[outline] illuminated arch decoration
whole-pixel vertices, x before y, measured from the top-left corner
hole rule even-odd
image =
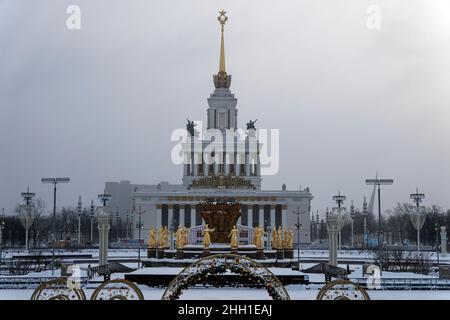
[[[31,300],[86,300],[86,297],[84,291],[76,286],[69,284],[67,278],[56,278],[58,279],[51,280],[42,284],[37,288],[35,290],[32,295]]]
[[[110,280],[103,283],[98,287],[96,288],[91,297],[90,300],[145,300],[141,290],[134,283],[127,280],[121,279],[113,279],[115,280]]]
[[[182,270],[171,282],[165,291],[161,299],[164,300],[177,300],[185,289],[200,283],[207,283],[210,275],[222,275],[228,271],[234,274],[240,275],[240,283],[252,287],[265,287],[270,296],[275,300],[290,300],[289,295],[285,288],[278,278],[268,269],[255,261],[246,257],[232,254],[216,254],[200,259]],[[225,286],[225,283],[219,283],[218,286]]]
[[[315,300],[371,300],[366,290],[357,284],[345,279],[340,279],[338,280],[332,281],[327,284],[321,288]]]

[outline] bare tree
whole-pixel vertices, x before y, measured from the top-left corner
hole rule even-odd
[[[400,244],[404,244],[404,233],[407,222],[408,224],[409,218],[409,210],[410,204],[406,203],[397,203],[396,207],[395,207],[391,210],[389,210],[389,220],[393,223],[392,227],[394,227],[395,226],[398,232]]]

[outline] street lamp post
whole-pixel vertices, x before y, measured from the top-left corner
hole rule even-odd
[[[106,203],[111,199],[111,195],[109,194],[103,193],[105,194],[99,194],[98,197],[102,203],[104,208],[106,208]]]
[[[116,241],[118,244],[119,240],[119,207],[116,207]]]
[[[368,185],[376,185],[378,189],[378,250],[381,250],[381,245],[382,247],[381,240],[381,185],[392,185],[393,183],[393,179],[381,179],[375,178],[377,179],[366,179],[365,182]]]
[[[293,212],[297,215],[297,222],[295,225],[295,226],[297,230],[297,259],[299,271],[300,269],[300,229],[302,226],[302,224],[300,224],[300,210],[298,206],[296,211]],[[304,213],[306,213],[305,211]]]
[[[338,250],[341,250],[341,237],[342,223],[341,210],[346,209],[341,207],[346,198],[346,196],[342,195],[340,195],[340,190],[338,190],[338,195],[332,197],[333,200],[336,201],[337,205],[338,205],[337,210],[338,208],[338,219],[340,223],[338,234]]]
[[[58,178],[54,177],[56,178],[43,178],[42,177],[41,182],[45,184],[53,184],[53,194],[54,198],[53,201],[53,208],[52,229],[52,275],[54,275],[55,263],[55,253],[56,231],[56,194],[57,184],[62,183],[67,183],[71,180],[70,179],[65,177],[63,178]]]
[[[351,244],[352,250],[354,247],[354,224],[355,212],[355,208],[352,199],[350,208],[351,226]]]
[[[93,201],[94,200],[91,200],[90,211],[90,244],[92,247],[93,243],[93,222],[95,211],[95,207]]]
[[[81,222],[82,206],[81,197],[80,195],[78,201],[77,205],[78,221],[78,246],[81,246]]]
[[[22,224],[25,229],[25,248],[28,253],[29,245],[29,241],[28,237],[29,229],[30,228],[34,218],[34,209],[32,205],[32,200],[35,195],[35,193],[30,192],[28,187],[27,192],[20,193],[23,198],[25,202],[25,206],[20,206],[20,214],[19,212],[20,219]]]
[[[419,253],[420,251],[420,231],[425,221],[425,217],[421,214],[420,205],[420,204],[425,197],[425,193],[420,193],[418,192],[418,188],[416,188],[416,193],[410,194],[410,197],[416,205],[416,214],[411,216],[413,225],[416,228],[417,232],[417,249]]]
[[[364,226],[363,243],[363,248],[366,248],[367,236],[367,219],[368,213],[367,208],[368,210],[368,205],[366,201],[366,197],[364,197],[363,208],[363,214]]]
[[[125,229],[125,238],[128,239],[129,239],[129,220],[130,222],[129,214],[129,210],[127,210],[126,218]]]
[[[141,206],[139,206],[138,218],[138,222],[136,226],[136,227],[138,230],[138,270],[141,266],[141,230],[143,226],[141,218],[142,214],[146,212],[141,210]]]
[[[439,254],[439,233],[440,227],[438,223],[436,222],[434,225],[434,226],[436,233],[436,248],[437,262],[438,267],[440,262],[439,259],[440,259]]]
[[[0,270],[1,268],[2,262],[2,258],[3,242],[2,244],[3,236],[3,232],[5,223],[4,221],[0,221]]]

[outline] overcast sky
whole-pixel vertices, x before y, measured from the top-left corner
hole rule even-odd
[[[322,212],[333,205],[331,198],[339,189],[360,208],[364,195],[370,196],[371,188],[364,184],[364,179],[374,177],[376,171],[384,178],[394,178],[394,184],[382,189],[383,208],[391,207],[397,202],[409,201],[409,195],[417,188],[426,194],[425,205],[436,204],[450,209],[450,4],[449,0],[367,1],[261,1],[205,1],[19,0],[0,0],[0,207],[9,213],[28,186],[46,201],[50,211],[52,200],[51,186],[40,184],[40,178],[47,176],[69,176],[72,182],[58,189],[58,205],[75,205],[80,194],[86,204],[103,190],[105,181],[130,180],[134,183],[154,184],[162,180],[181,184],[182,168],[171,163],[170,152],[174,144],[169,138],[173,129],[185,126],[186,118],[206,121],[207,98],[213,89],[212,76],[218,69],[220,32],[216,18],[218,10],[225,7],[229,17],[225,32],[227,70],[233,77],[231,89],[238,99],[239,123],[243,128],[248,120],[258,118],[258,128],[280,128],[280,169],[277,175],[263,177],[263,189],[280,189],[284,182],[289,190],[309,186],[314,196],[311,209]],[[68,30],[66,9],[72,3],[81,7],[81,30]],[[381,10],[380,30],[367,29],[367,7],[376,4]]]

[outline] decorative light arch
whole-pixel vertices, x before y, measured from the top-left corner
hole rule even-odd
[[[91,297],[90,300],[144,300],[144,297],[139,287],[132,282],[122,279],[115,279],[104,282],[96,288]]]
[[[219,254],[206,257],[199,260],[185,268],[174,278],[166,289],[161,299],[164,300],[177,300],[184,290],[198,283],[208,282],[207,277],[211,275],[221,275],[228,271],[241,276],[241,283],[251,286],[264,286],[271,297],[275,300],[290,300],[289,295],[285,288],[278,278],[269,270],[265,267],[253,260],[244,256],[229,254]]]
[[[32,294],[31,300],[86,300],[85,294],[83,290],[74,286],[69,285],[67,278],[57,278],[41,284]]]
[[[338,279],[330,282],[321,288],[315,300],[371,300],[365,289],[357,284],[350,281],[346,279]]]

